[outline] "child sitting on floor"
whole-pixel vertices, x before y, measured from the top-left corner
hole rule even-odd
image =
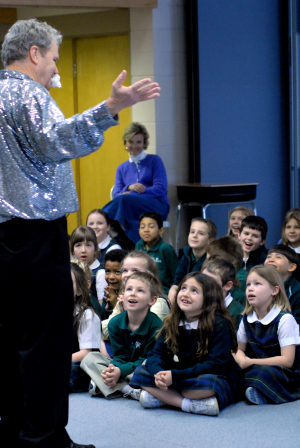
[[[225,305],[234,323],[236,330],[238,329],[241,320],[244,307],[240,303],[233,299],[230,292],[234,284],[238,286],[238,280],[236,276],[236,272],[234,267],[230,261],[216,257],[210,257],[204,264],[202,268],[202,273],[211,277],[219,284],[222,289]]]
[[[266,221],[262,217],[254,216],[248,216],[242,221],[240,231],[238,236],[243,252],[243,261],[242,268],[248,271],[254,266],[258,265],[263,264],[266,258],[267,252],[265,244],[268,228]]]
[[[282,232],[282,243],[291,247],[296,253],[300,253],[300,208],[294,208],[287,213],[285,219],[283,223]]]
[[[91,294],[95,297],[101,302],[103,295],[105,283],[104,276],[101,270],[100,262],[97,259],[97,241],[96,236],[94,230],[87,226],[78,226],[72,233],[70,239],[70,247],[71,253],[73,257],[84,262],[88,265],[91,270],[92,274],[91,281]]]
[[[113,359],[107,358],[97,352],[90,353],[86,356],[81,364],[81,368],[92,378],[89,391],[90,395],[104,395],[107,399],[116,398],[124,395],[139,400],[140,391],[135,390],[128,385],[134,371],[146,359],[148,352],[155,346],[155,338],[157,331],[161,328],[162,322],[157,316],[150,311],[150,307],[154,304],[157,298],[159,287],[157,282],[151,274],[139,272],[136,272],[129,277],[126,282],[123,300],[126,310],[109,321],[108,328],[113,355]]]
[[[87,283],[84,271],[75,263],[71,263],[71,275],[73,284],[74,298],[74,315],[72,365],[69,387],[70,392],[88,391],[89,379],[80,368],[80,363],[87,354],[93,349],[100,349],[101,331],[101,326],[99,317],[94,312],[91,302]]]
[[[243,318],[240,324],[237,336],[239,349],[235,356],[236,360],[245,371],[246,398],[252,403],[259,405],[268,403],[277,404],[294,401],[300,398],[300,385],[299,326],[290,312],[290,305],[284,291],[284,287],[280,274],[271,266],[254,266],[247,276],[247,303]]]
[[[105,255],[108,251],[117,249],[121,249],[120,245],[113,240],[109,234],[110,228],[110,221],[109,217],[106,212],[100,209],[94,209],[88,214],[86,225],[93,229],[96,235],[98,247],[98,256],[97,258],[100,263],[102,268],[104,268],[103,262]]]
[[[233,402],[238,401],[244,389],[244,376],[242,371],[234,360],[231,353],[237,351],[236,333],[231,319],[225,307],[221,288],[212,278],[194,271],[183,278],[179,286],[177,296],[170,313],[165,319],[154,349],[148,355],[146,364],[137,368],[130,383],[134,387],[143,389],[140,395],[140,404],[146,408],[157,408],[168,404],[177,407],[185,412],[209,415],[218,415],[219,411]]]
[[[162,320],[169,314],[170,306],[167,297],[162,293],[160,280],[158,276],[158,267],[152,258],[147,254],[142,251],[136,250],[126,255],[122,263],[122,286],[121,293],[118,298],[118,302],[109,318],[101,321],[102,327],[102,335],[107,349],[110,350],[106,341],[109,341],[108,328],[108,323],[112,318],[124,310],[123,299],[123,290],[127,280],[130,275],[136,272],[148,272],[155,278],[159,286],[159,289],[157,299],[154,305],[150,307],[151,312],[155,314]]]
[[[264,265],[270,265],[275,267],[280,274],[284,283],[285,291],[287,297],[290,303],[292,313],[298,324],[300,324],[300,286],[299,277],[300,273],[299,262],[299,256],[293,249],[285,245],[281,244],[272,247],[269,251]]]
[[[208,245],[207,250],[207,258],[215,257],[227,260],[232,263],[236,271],[236,275],[239,281],[239,285],[235,284],[230,292],[234,300],[240,303],[244,308],[246,301],[245,291],[246,287],[246,279],[247,271],[243,270],[241,267],[243,260],[243,252],[241,246],[236,238],[231,237],[227,236],[223,236],[213,241]]]
[[[162,235],[164,231],[162,218],[160,214],[155,212],[146,212],[141,215],[139,219],[139,234],[141,238],[135,245],[135,250],[141,250],[148,254],[154,260],[158,267],[159,277],[163,287],[164,293],[168,294],[170,287],[172,286],[176,270],[178,266],[178,258],[172,246],[164,242],[162,238]]]
[[[214,240],[217,234],[217,227],[213,222],[207,219],[199,218],[194,218],[191,222],[190,231],[188,237],[188,246],[185,247],[183,251],[183,255],[179,262],[179,264],[175,274],[173,285],[170,290],[168,296],[171,303],[174,303],[179,284],[185,275],[191,272],[200,271],[203,264],[206,258],[206,250],[209,243]]]
[[[127,254],[126,250],[121,249],[117,249],[108,252],[104,258],[104,262],[105,280],[107,284],[104,290],[104,294],[102,304],[102,306],[105,311],[106,319],[111,314],[117,303],[120,292],[122,276],[122,263],[124,258]]]
[[[250,208],[245,206],[238,206],[233,209],[232,209],[230,213],[228,235],[233,237],[238,238],[238,234],[240,231],[241,222],[245,217],[254,215],[254,211]]]

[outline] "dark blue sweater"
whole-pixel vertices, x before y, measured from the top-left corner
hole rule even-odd
[[[223,375],[228,379],[236,399],[243,392],[244,382],[244,374],[242,370],[235,361],[231,353],[232,345],[232,335],[227,321],[222,316],[216,316],[214,330],[210,339],[208,347],[208,354],[201,361],[197,358],[196,354],[198,347],[197,330],[186,330],[184,326],[179,326],[178,345],[178,362],[174,361],[174,356],[165,343],[165,338],[162,334],[157,341],[154,348],[147,356],[146,366],[149,372],[153,376],[160,371],[171,370],[172,374],[172,382],[175,383],[187,379],[196,378],[200,375],[207,374]]]
[[[184,248],[182,258],[180,259],[178,267],[175,273],[174,284],[175,285],[179,285],[179,284],[184,277],[186,275],[191,272],[197,271],[201,271],[200,270],[206,258],[206,253],[199,259],[197,261],[193,253],[192,249],[189,245]]]

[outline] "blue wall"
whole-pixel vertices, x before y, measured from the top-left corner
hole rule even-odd
[[[201,182],[230,182],[235,183],[258,182],[256,203],[259,215],[265,218],[269,226],[267,248],[276,243],[280,237],[283,218],[285,213],[289,208],[289,171],[288,86],[287,2],[276,0],[198,0],[199,35],[200,101],[201,164]],[[216,222],[220,230],[219,237],[226,232],[226,208],[222,207],[219,211],[214,210],[208,216]]]

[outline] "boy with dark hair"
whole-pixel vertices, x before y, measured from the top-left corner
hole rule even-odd
[[[207,250],[207,258],[214,257],[224,259],[232,263],[236,271],[236,275],[239,281],[239,285],[234,285],[231,291],[232,298],[240,303],[244,307],[246,303],[245,288],[246,290],[246,281],[247,271],[241,268],[243,261],[243,251],[240,244],[236,238],[228,236],[223,236],[213,241],[208,245]]]
[[[299,260],[298,254],[288,246],[283,244],[279,244],[272,247],[269,251],[264,265],[271,265],[275,267],[281,275],[284,282],[285,291],[290,303],[293,316],[294,316],[298,324],[300,324],[300,284],[299,279],[300,275]]]
[[[177,269],[175,275],[173,285],[169,292],[169,299],[173,304],[178,288],[178,286],[184,276],[191,272],[200,271],[203,264],[206,258],[206,250],[210,242],[214,240],[217,234],[217,226],[210,220],[197,217],[197,218],[192,219],[188,239],[188,246],[185,247]]]
[[[163,242],[162,235],[164,231],[162,218],[160,214],[155,212],[144,212],[139,219],[139,234],[141,238],[136,244],[135,249],[137,250],[141,250],[149,255],[154,260],[158,267],[159,277],[163,287],[163,292],[168,296],[169,290],[173,283],[175,273],[178,266],[178,258],[173,248],[170,244]]]
[[[105,310],[107,319],[116,305],[122,280],[122,262],[126,255],[127,255],[127,251],[120,249],[115,249],[107,252],[104,258],[104,264],[105,280],[107,285],[104,289],[104,294],[102,302],[102,306]]]
[[[202,269],[202,273],[211,277],[221,286],[223,294],[225,305],[228,311],[231,316],[237,331],[241,320],[244,307],[238,302],[234,300],[230,292],[234,285],[238,285],[238,280],[236,276],[236,271],[232,263],[229,261],[214,256],[209,258],[203,265]]]
[[[267,251],[265,247],[265,243],[268,229],[268,226],[266,222],[262,217],[256,216],[248,216],[243,219],[238,237],[243,250],[243,259],[242,268],[248,271],[254,266],[258,265],[263,264],[265,260],[267,255]]]

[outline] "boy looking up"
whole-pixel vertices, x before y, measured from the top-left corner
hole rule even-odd
[[[300,286],[299,277],[300,273],[299,264],[299,257],[297,253],[287,245],[280,244],[272,247],[269,251],[264,265],[271,265],[275,267],[281,275],[284,282],[285,291],[290,303],[293,316],[294,316],[298,324],[300,324]]]
[[[155,344],[157,331],[161,328],[162,322],[158,316],[150,311],[150,307],[155,304],[159,291],[159,286],[157,281],[151,274],[144,272],[137,272],[129,276],[126,281],[123,299],[126,310],[111,319],[108,325],[108,330],[113,354],[113,358],[108,358],[97,352],[90,352],[81,363],[81,367],[92,379],[89,391],[90,395],[103,395],[108,399],[116,398],[124,395],[139,400],[140,390],[133,389],[128,384],[136,367],[142,364],[146,358],[149,351],[153,349]]]
[[[221,259],[216,257],[212,257],[207,260],[204,264],[202,269],[202,273],[211,277],[220,285],[222,289],[225,306],[231,316],[237,331],[241,320],[244,307],[238,302],[233,299],[230,292],[234,284],[238,284],[238,280],[236,276],[236,271],[232,263],[224,259]]]
[[[206,258],[206,250],[209,243],[214,240],[217,234],[217,226],[210,220],[197,217],[193,219],[192,218],[190,230],[188,237],[188,246],[185,247],[183,251],[183,255],[179,262],[179,264],[175,274],[173,285],[169,292],[169,299],[172,304],[174,302],[178,286],[184,276],[191,272],[200,271],[202,266]]]
[[[161,215],[155,212],[146,212],[141,215],[139,219],[139,234],[141,238],[136,244],[135,249],[137,250],[141,250],[149,255],[154,260],[158,267],[159,277],[162,283],[164,293],[168,296],[169,290],[173,283],[175,273],[179,262],[175,252],[172,246],[164,242],[161,235],[164,233],[163,222]]]
[[[248,216],[243,219],[238,237],[243,251],[243,259],[242,268],[248,271],[254,266],[261,264],[263,264],[266,259],[267,251],[264,245],[265,244],[268,228],[266,221],[262,217],[254,216]]]

